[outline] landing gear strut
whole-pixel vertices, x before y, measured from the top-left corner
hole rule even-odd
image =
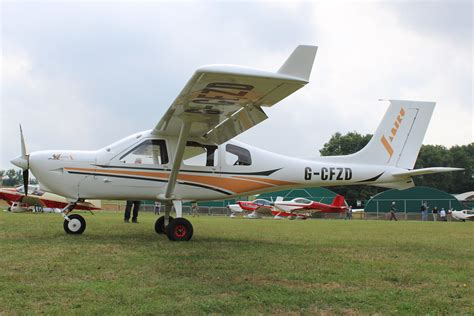
[[[65,219],[64,222],[63,226],[66,233],[71,234],[82,234],[86,228],[86,222],[84,218],[80,215],[76,214],[68,215],[69,219],[69,220]]]
[[[80,215],[76,214],[73,214],[69,215],[77,205],[78,200],[77,202],[72,202],[62,209],[60,213],[64,218],[64,220],[63,227],[66,233],[71,234],[81,234],[85,231],[86,227],[86,222],[84,218]]]

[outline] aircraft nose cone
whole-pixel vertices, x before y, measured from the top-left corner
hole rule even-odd
[[[23,156],[19,155],[21,156],[18,156],[12,160],[11,161],[12,164],[24,170],[27,169],[28,169],[28,163],[27,159]]]

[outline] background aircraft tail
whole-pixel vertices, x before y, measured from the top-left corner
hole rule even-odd
[[[339,161],[366,164],[388,165],[402,168],[411,169],[414,167],[424,137],[435,106],[435,102],[425,102],[402,100],[390,100],[390,105],[372,138],[364,148],[355,154],[337,157]],[[327,157],[330,159],[335,157]]]
[[[336,195],[331,204],[331,206],[337,206],[335,207],[345,206],[346,204],[345,200],[343,196],[338,194],[339,195]]]

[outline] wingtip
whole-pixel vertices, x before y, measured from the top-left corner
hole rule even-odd
[[[318,47],[313,45],[298,45],[282,66],[278,71],[278,73],[287,75],[302,79],[303,80],[309,82],[311,72],[314,62]]]

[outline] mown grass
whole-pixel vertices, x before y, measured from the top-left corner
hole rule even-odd
[[[0,314],[162,314],[195,314],[312,313],[453,314],[474,313],[473,302],[474,256],[473,223],[458,223],[320,220],[302,221],[251,220],[208,217],[191,218],[196,233],[191,242],[174,243],[154,233],[153,224],[156,217],[151,214],[140,214],[138,225],[123,223],[120,213],[84,214],[88,227],[82,236],[66,235],[62,228],[62,218],[53,214],[16,214],[0,212]]]

